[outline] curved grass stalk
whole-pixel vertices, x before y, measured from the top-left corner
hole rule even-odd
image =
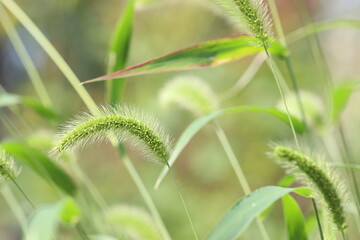
[[[71,84],[75,90],[82,99],[87,106],[92,112],[96,113],[97,106],[94,101],[83,86],[80,85],[80,81],[72,70],[59,53],[50,42],[33,22],[23,11],[13,0],[1,0],[1,2],[23,25],[35,39],[44,50],[54,62],[65,76]]]
[[[293,171],[298,172],[300,177],[305,181],[309,181],[312,188],[322,196],[327,205],[328,209],[332,216],[333,222],[339,231],[341,231],[346,227],[345,218],[345,214],[341,197],[340,192],[340,187],[335,184],[333,180],[330,176],[330,173],[326,171],[326,166],[321,166],[309,157],[302,154],[292,149],[281,146],[276,146],[274,149],[274,155],[281,160],[285,167]]]
[[[154,220],[157,224],[157,226],[162,235],[165,240],[170,240],[171,238],[166,228],[158,211],[151,197],[144,184],[136,170],[134,166],[131,162],[129,158],[125,155],[122,160],[126,168],[132,177],[141,195],[149,209],[154,219]]]
[[[46,106],[51,106],[52,104],[51,100],[49,96],[42,80],[28,53],[15,28],[3,7],[0,4],[0,20],[7,34],[25,69],[42,103]]]
[[[16,17],[24,26],[37,41],[44,50],[51,58],[54,62],[59,68],[66,77],[76,91],[92,113],[96,113],[97,107],[94,101],[83,86],[81,85],[79,80],[75,74],[68,65],[58,52],[54,47],[44,35],[32,21],[13,0],[1,0],[1,2]],[[129,172],[134,181],[137,181],[137,176],[133,174],[137,173],[130,160],[127,164],[133,167],[134,171]],[[156,222],[160,227],[164,228],[164,224],[161,220]],[[170,239],[169,234],[164,234],[164,239]],[[145,201],[149,209],[152,208],[149,204],[149,201]],[[115,148],[116,145],[113,144]],[[156,208],[154,209],[158,212]]]
[[[16,31],[6,12],[0,4],[0,17],[6,31],[26,70],[39,97],[43,104],[51,107],[53,104],[45,87],[41,78],[22,41]],[[78,177],[84,184],[89,190],[92,196],[97,202],[101,208],[105,208],[106,203],[99,193],[94,185],[80,168],[75,168],[73,164],[74,171]]]
[[[149,156],[152,155],[163,164],[167,166],[171,171],[171,169],[167,161],[169,154],[169,139],[155,121],[152,121],[146,124],[147,118],[141,114],[135,112],[130,109],[111,108],[103,108],[97,112],[100,114],[94,116],[87,114],[73,121],[68,123],[63,132],[59,134],[59,138],[55,146],[52,151],[55,154],[60,154],[67,149],[80,147],[85,144],[85,142],[93,140],[99,140],[105,138],[110,134],[124,142],[129,140],[133,143],[146,147],[144,150],[147,151]],[[196,232],[187,207],[174,174],[173,173],[173,178],[176,185],[183,205],[196,239],[198,239]],[[150,203],[148,197],[145,192],[144,186],[137,184],[147,202]],[[154,212],[153,204],[150,211]],[[128,168],[133,173],[134,168]],[[135,179],[139,182],[139,178]]]
[[[222,128],[215,122],[214,124],[215,132],[225,152],[234,171],[238,179],[243,191],[245,195],[247,195],[251,194],[251,190],[246,178],[238,161],[224,132]],[[266,240],[270,240],[269,236],[263,223],[258,219],[257,220],[257,224],[260,230],[262,237]]]
[[[259,53],[253,60],[250,64],[249,66],[243,74],[235,84],[235,85],[225,92],[220,95],[220,98],[222,101],[232,97],[243,90],[250,82],[258,71],[259,69],[262,65],[266,58],[266,55]]]
[[[298,150],[300,151],[300,148],[296,133],[292,120],[290,114],[289,109],[286,102],[283,89],[281,85],[280,84],[279,78],[276,72],[273,61],[268,52],[266,44],[264,42],[264,48],[267,55],[268,56],[267,61],[270,68],[272,72],[274,77],[280,94],[284,105],[286,110],[286,111],[289,121],[294,139],[296,145]]]
[[[27,219],[25,214],[16,198],[11,190],[8,185],[4,184],[1,189],[1,194],[2,194],[10,209],[16,218],[20,226],[23,233],[25,234],[27,231]]]

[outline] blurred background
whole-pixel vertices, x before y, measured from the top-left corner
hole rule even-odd
[[[107,52],[112,32],[125,4],[126,0],[17,0],[17,2],[49,39],[82,81],[106,74]],[[223,15],[220,9],[211,1],[200,1],[142,0],[137,4],[128,65],[133,65],[187,46],[208,40],[242,34]],[[173,168],[181,187],[201,240],[205,237],[229,207],[244,195],[212,128],[206,126],[191,141],[182,153]],[[284,172],[266,153],[270,151],[269,143],[291,141],[291,133],[288,127],[274,118],[259,113],[225,115],[218,119],[233,147],[252,189],[275,184],[284,176]],[[160,107],[158,96],[160,89],[173,77],[186,74],[199,76],[208,82],[214,90],[219,95],[232,87],[248,67],[254,57],[250,57],[217,67],[173,73],[165,73],[129,78],[126,83],[124,102],[138,107],[156,116],[169,131],[176,141],[186,127],[195,119],[193,115],[179,108],[164,109]],[[115,151],[108,142],[86,146],[77,155],[79,164],[94,183],[109,205],[122,203],[146,208],[140,194]],[[162,168],[131,150],[130,155],[152,196],[173,239],[192,239],[191,231],[172,180],[168,176],[158,190],[151,190]],[[353,0],[306,0],[278,0],[277,3],[285,33],[289,33],[311,22],[343,18],[359,19],[360,2]],[[16,27],[45,83],[56,109],[64,121],[87,108],[62,74],[41,48],[21,25],[13,18]],[[359,31],[352,29],[338,29],[321,33],[319,37],[332,77],[336,83],[358,79],[360,71]],[[312,38],[301,40],[289,46],[301,89],[315,94],[323,112],[318,116],[326,118],[327,98],[323,81],[324,77],[312,57],[309,43],[317,40]],[[0,84],[10,93],[36,97],[35,92],[23,67],[4,30],[0,24]],[[242,105],[277,106],[279,95],[274,81],[267,66],[263,65],[253,79],[241,93],[221,103],[221,108]],[[22,127],[19,118],[4,110],[0,114],[7,114],[25,136],[47,146],[60,126],[43,120],[30,110],[20,107],[20,114],[28,123],[28,128]],[[24,168],[18,181],[36,205],[51,203],[58,197],[43,180]],[[360,96],[355,93],[344,115],[345,127],[355,154],[359,154],[357,147],[360,115],[358,111]],[[4,200],[0,197],[0,239],[19,239],[19,228]],[[264,223],[273,239],[285,239],[285,229],[280,205],[276,205],[276,209]],[[104,82],[84,85],[98,104],[106,103]],[[257,226],[250,226],[241,239],[256,239]],[[5,127],[0,125],[1,140],[13,139]],[[306,214],[312,211],[310,201],[302,201],[301,206]],[[290,79],[284,63],[279,61],[279,65],[286,79]]]

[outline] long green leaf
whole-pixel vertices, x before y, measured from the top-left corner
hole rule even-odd
[[[210,41],[186,48],[174,52],[128,68],[90,80],[83,82],[86,83],[104,80],[148,74],[175,71],[205,67],[214,66],[237,60],[247,56],[255,54],[263,51],[263,47],[256,45],[257,39],[250,36],[243,36],[239,37],[236,37]],[[274,41],[269,49],[272,54],[282,57],[286,54],[286,49],[279,44],[278,42]]]
[[[74,223],[78,221],[80,213],[76,204],[74,200],[69,197],[54,204],[48,205],[42,207],[37,210],[32,218],[30,223],[29,228],[26,234],[26,240],[49,240],[54,239],[55,234],[58,227],[61,222],[67,224],[68,219]],[[74,211],[75,208],[78,211]],[[66,216],[66,219],[63,217]]]
[[[248,106],[243,106],[239,107],[235,107],[224,109],[202,117],[197,119],[188,126],[182,134],[176,144],[169,159],[168,163],[172,166],[182,151],[196,133],[203,127],[208,123],[214,119],[225,114],[233,113],[252,112],[266,113],[267,114],[277,118],[285,123],[289,125],[288,117],[286,113],[280,110],[273,108],[266,107]],[[295,117],[292,117],[292,121],[294,125],[295,130],[299,133],[304,133],[305,129],[303,123]],[[158,187],[168,172],[168,168],[167,167],[162,170],[155,184],[155,189]]]
[[[314,23],[308,25],[298,29],[291,33],[287,35],[287,42],[290,44],[297,41],[302,39],[310,35],[317,33],[334,29],[339,28],[351,28],[360,29],[360,22],[359,20],[347,19],[338,19],[336,20],[332,20],[324,22]]]
[[[215,227],[210,234],[206,240],[230,240],[234,239],[240,235],[258,215],[276,201],[285,195],[293,191],[295,188],[285,188],[274,186],[267,186],[259,189],[253,192],[244,198],[238,201],[225,215]]]
[[[53,161],[36,149],[31,147],[24,144],[12,142],[1,143],[0,147],[4,149],[7,153],[13,156],[17,160],[28,166],[33,170],[40,176],[47,180],[51,181],[57,186],[65,193],[69,195],[74,196],[76,192],[77,188],[74,182],[70,176],[61,168],[53,162]]]
[[[307,240],[307,236],[305,227],[305,223],[303,215],[299,206],[292,196],[288,195],[286,195],[282,197],[283,209],[286,223],[287,227],[288,237],[289,240]]]
[[[26,97],[13,94],[1,94],[0,97],[0,107],[9,107],[14,105],[21,104],[27,107],[28,107],[37,113],[43,118],[52,120],[58,118],[58,116],[52,109],[45,106],[37,100],[30,97]]]
[[[348,82],[350,83],[345,83],[340,85],[336,87],[335,88],[332,93],[332,104],[330,112],[331,112],[331,118],[333,122],[337,122],[338,121],[340,117],[342,112],[346,106],[348,101],[352,94],[359,86],[359,84],[355,82]]]
[[[124,68],[126,63],[130,42],[132,32],[132,28],[133,18],[135,6],[135,0],[129,0],[120,18],[117,23],[110,45],[109,52],[109,58],[108,73]],[[109,99],[110,104],[113,105],[119,102],[121,98],[121,96],[125,81],[119,78],[120,79],[113,79],[112,81],[108,81],[107,86],[107,92]]]

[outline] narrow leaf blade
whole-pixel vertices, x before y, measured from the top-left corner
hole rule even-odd
[[[70,176],[50,159],[46,156],[36,149],[31,147],[24,144],[13,142],[8,142],[0,145],[8,154],[12,155],[15,159],[28,166],[35,172],[40,176],[46,179],[50,180],[57,186],[65,193],[69,195],[74,196],[77,190],[76,185]]]
[[[294,42],[298,41],[310,35],[325,31],[326,31],[338,28],[349,28],[360,29],[360,22],[359,20],[349,19],[335,19],[337,20],[332,20],[323,22],[313,23],[298,29],[291,33],[287,35],[287,42],[290,44]]]
[[[1,94],[0,97],[0,107],[10,107],[16,105],[21,104],[31,109],[37,113],[42,117],[46,119],[53,120],[58,118],[58,116],[52,109],[45,106],[42,103],[35,99],[30,97],[21,96],[13,94]]]
[[[124,10],[115,27],[115,29],[110,45],[109,52],[109,56],[108,73],[124,68],[127,60],[132,32],[133,18],[135,6],[135,0],[129,0]],[[114,105],[114,104],[118,103],[121,98],[122,91],[124,84],[124,79],[118,78],[108,82],[107,90],[110,104]]]
[[[54,238],[57,229],[59,224],[63,222],[63,217],[64,215],[73,219],[79,219],[79,212],[70,211],[72,212],[69,216],[69,206],[71,205],[71,209],[78,208],[75,202],[72,198],[66,198],[54,204],[50,204],[37,209],[29,224],[29,228],[26,235],[26,240],[50,240]]]
[[[202,117],[197,119],[188,126],[184,131],[177,142],[169,159],[168,163],[172,166],[182,151],[196,133],[202,129],[206,124],[218,117],[225,114],[231,113],[254,112],[264,113],[274,117],[280,120],[289,125],[289,121],[286,113],[282,112],[282,111],[275,108],[264,107],[250,106],[242,106],[238,107],[235,107],[224,109]],[[305,133],[305,128],[303,123],[295,117],[291,117],[294,125],[295,130],[299,133]],[[157,180],[154,187],[156,190],[168,172],[168,168],[164,167]]]
[[[270,186],[268,187],[264,187],[259,189],[242,199],[237,202],[225,215],[215,227],[206,240],[216,240],[220,239],[225,240],[230,240],[234,239],[240,235],[258,215],[270,206],[276,201],[285,195],[289,193],[295,189],[291,188],[285,188],[274,186]]]
[[[351,83],[345,83],[338,86],[333,90],[332,95],[331,117],[331,118],[333,122],[334,122],[338,121],[342,112],[346,106],[349,99],[354,91],[358,88],[358,84],[354,82],[349,82]]]
[[[284,214],[287,227],[288,237],[289,240],[307,240],[307,236],[306,231],[304,218],[300,208],[296,201],[290,195],[286,195],[282,197],[283,207]]]
[[[264,50],[261,45],[257,46],[253,43],[259,40],[249,36],[239,36],[241,37],[236,37],[210,41],[176,51],[171,53],[134,66],[90,80],[83,82],[86,83],[123,77],[128,77],[147,74],[175,71],[221,65],[222,64],[240,59],[244,57],[258,53]],[[269,50],[273,55],[281,56],[285,54],[286,49],[281,47],[278,42],[274,41],[274,47],[270,46]]]

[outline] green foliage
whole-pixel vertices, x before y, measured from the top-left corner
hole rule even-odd
[[[90,80],[83,82],[84,83],[113,79],[123,77],[128,77],[156,73],[177,71],[191,69],[215,66],[234,61],[264,51],[263,47],[257,45],[261,45],[258,39],[250,36],[242,36],[240,37],[235,37],[209,41],[170,53],[161,57],[155,58],[146,62],[142,63]],[[287,50],[279,43],[274,40],[269,47],[269,51],[275,55],[281,57],[285,56],[287,54]]]
[[[270,108],[253,106],[239,106],[241,107],[236,107],[224,109],[218,111],[204,116],[197,119],[188,126],[183,132],[179,139],[176,143],[168,161],[170,165],[173,165],[176,160],[182,151],[185,147],[190,141],[193,137],[198,132],[208,123],[220,116],[227,114],[234,113],[253,112],[264,113],[274,117],[285,123],[289,125],[289,122],[286,113],[274,108]],[[303,123],[293,117],[292,118],[295,128],[299,133],[303,133],[305,131]],[[164,167],[157,180],[155,184],[155,188],[157,188],[168,172],[170,170],[168,168]]]
[[[19,174],[21,170],[21,169],[16,166],[15,163],[14,159],[3,150],[0,149],[0,179],[7,180],[12,180],[16,178]]]
[[[315,191],[319,191],[322,196],[324,200],[327,204],[328,208],[332,215],[334,223],[339,230],[345,229],[345,215],[340,193],[338,188],[335,184],[333,179],[331,179],[330,175],[324,168],[320,166],[312,159],[292,149],[280,146],[276,146],[274,149],[274,155],[278,158],[284,161],[289,164],[290,168],[296,170],[303,175],[304,175],[304,179],[309,179],[312,184],[316,187]]]
[[[80,213],[76,204],[74,200],[70,198],[66,198],[56,203],[43,206],[36,211],[30,222],[28,230],[27,229],[25,240],[51,240],[56,234],[57,229],[61,223],[69,224],[73,225],[77,223],[80,217]]]
[[[54,112],[54,110],[50,108],[45,106],[41,103],[35,99],[28,97],[20,96],[13,94],[0,94],[0,107],[10,107],[14,105],[21,104],[31,109],[37,113],[42,117],[49,120],[54,120],[58,119],[58,115]]]
[[[345,108],[353,92],[358,88],[359,84],[356,82],[351,82],[347,83],[344,83],[334,88],[332,94],[332,103],[330,112],[332,121],[334,122],[338,122],[340,118],[342,112]]]
[[[109,50],[109,55],[108,72],[112,72],[121,69],[125,67],[129,49],[132,31],[133,18],[135,7],[135,0],[129,0],[115,27]],[[120,101],[125,81],[122,79],[114,79],[107,83],[107,90],[110,104],[113,105],[117,104]]]
[[[8,154],[12,156],[18,161],[26,165],[32,169],[36,173],[44,179],[49,180],[62,190],[65,193],[74,196],[77,190],[77,186],[71,177],[61,168],[46,156],[36,149],[27,145],[22,143],[12,142],[5,142],[0,145],[1,148],[5,150]]]
[[[305,223],[303,215],[299,206],[295,200],[290,195],[286,195],[282,197],[283,208],[286,224],[287,225],[288,237],[289,240],[308,240],[307,235],[305,227]]]
[[[207,239],[210,240],[216,240],[220,239],[225,240],[230,240],[239,237],[249,224],[260,214],[272,204],[279,199],[285,195],[293,191],[293,188],[285,188],[273,186],[265,187],[259,189],[242,199],[237,202],[225,215],[215,227],[212,231]]]

